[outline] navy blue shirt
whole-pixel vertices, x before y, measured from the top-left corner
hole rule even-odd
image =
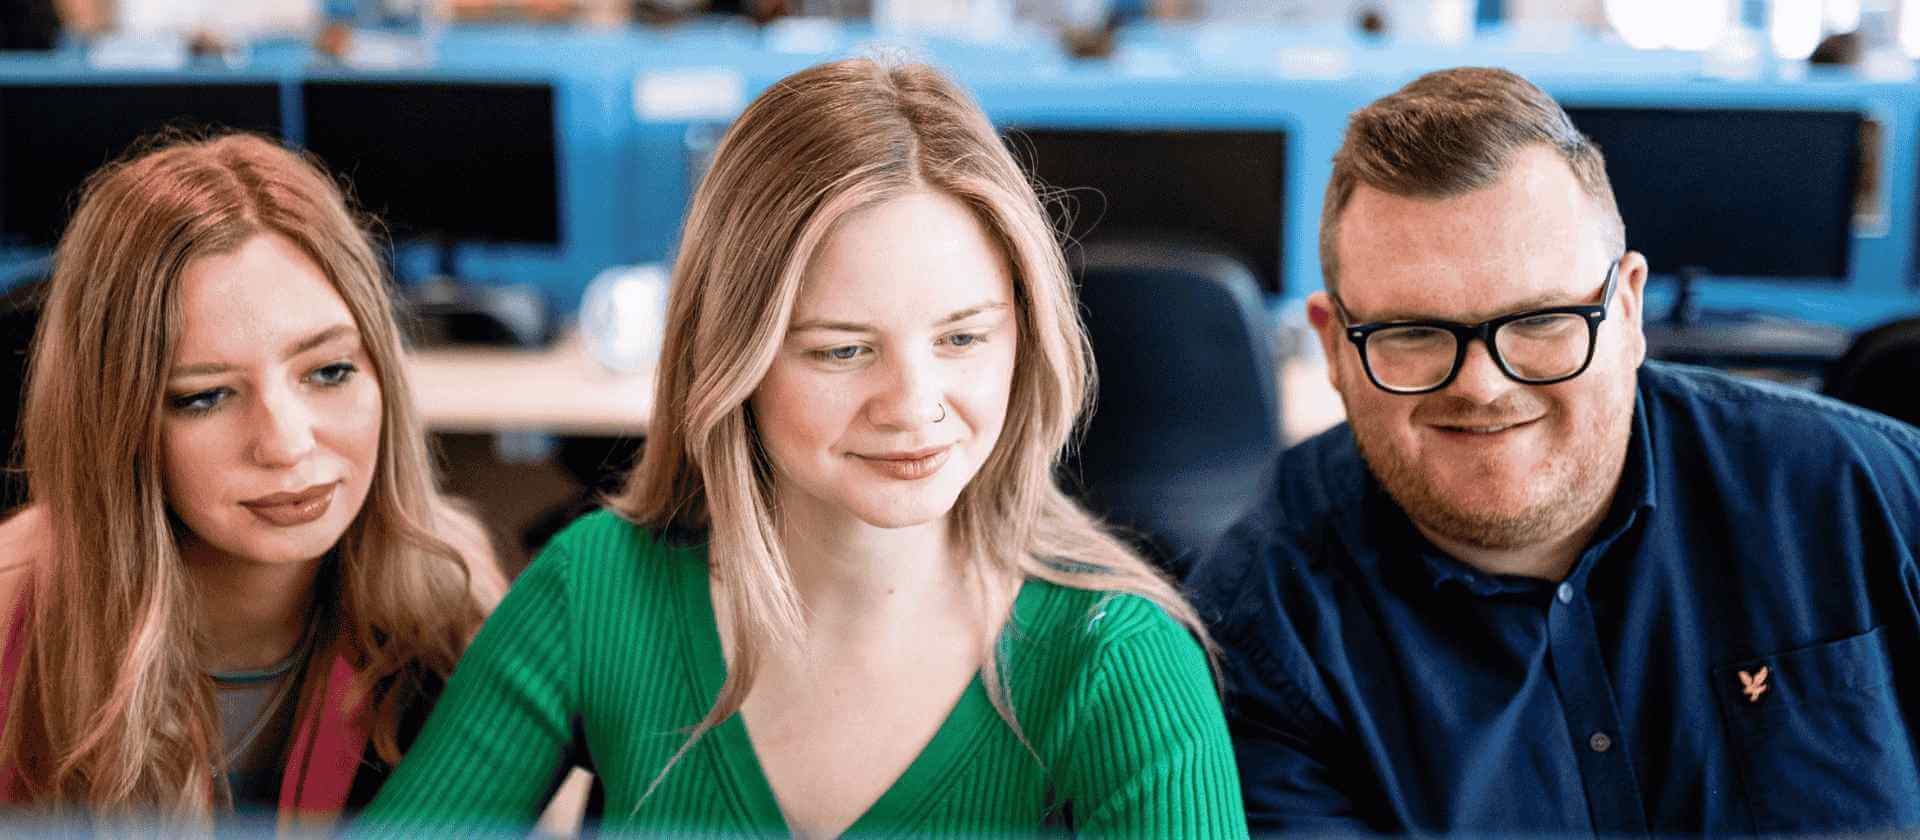
[[[1563,582],[1485,574],[1447,556],[1422,537],[1370,473],[1345,425],[1279,455],[1259,502],[1190,577],[1190,587],[1226,652],[1228,706],[1250,825],[1257,831],[1762,832],[1920,826],[1920,572],[1920,430],[1822,398],[1685,367],[1648,363],[1641,370],[1622,481],[1603,524]]]

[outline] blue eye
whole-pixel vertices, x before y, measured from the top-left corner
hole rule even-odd
[[[354,376],[359,371],[356,366],[348,362],[339,362],[322,367],[309,374],[309,379],[317,384],[326,387],[331,387],[343,384]]]
[[[226,388],[216,388],[168,398],[166,402],[169,409],[189,416],[199,416],[209,413],[219,406],[232,392]]]
[[[810,351],[810,355],[823,361],[832,362],[848,362],[856,360],[869,351],[861,345],[844,345],[820,350]]]
[[[946,342],[951,346],[958,348],[965,348],[986,342],[985,333],[958,333],[947,337]]]

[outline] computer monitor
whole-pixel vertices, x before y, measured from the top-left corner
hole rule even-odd
[[[554,245],[561,244],[554,88],[546,82],[308,80],[301,89],[305,146],[350,183],[360,207],[376,215],[396,240],[431,240],[448,246],[462,241]]]
[[[1282,246],[1285,201],[1287,136],[1283,130],[1025,128],[1007,132],[1015,157],[1031,165],[1033,175],[1046,187],[1068,190],[1069,202],[1049,202],[1058,226],[1080,242],[1140,240],[1190,244],[1216,250],[1244,261],[1267,293],[1277,294],[1283,289]]]
[[[168,127],[197,131],[220,128],[253,131],[277,137],[282,135],[281,90],[279,84],[247,82],[34,84],[16,82],[0,84],[0,246],[43,247],[54,244],[64,228],[78,188],[98,167],[123,155],[135,141]]]
[[[1862,116],[1856,112],[1827,110],[1568,107],[1574,125],[1599,144],[1625,225],[1628,246],[1646,255],[1652,272],[1671,275],[1693,267],[1708,274],[1747,278],[1842,283],[1848,278],[1852,223],[1861,158]]]

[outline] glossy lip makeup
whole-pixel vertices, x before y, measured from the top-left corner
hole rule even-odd
[[[952,444],[911,451],[887,453],[875,455],[854,455],[859,459],[885,476],[901,480],[916,480],[928,477],[939,471],[948,461],[952,451]]]
[[[331,505],[335,489],[340,485],[338,481],[313,486],[299,491],[273,494],[240,503],[259,519],[271,525],[284,528],[308,524],[318,520],[326,514]]]

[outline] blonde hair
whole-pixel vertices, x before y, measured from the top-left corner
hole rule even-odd
[[[429,454],[402,367],[402,349],[380,262],[335,185],[316,165],[258,136],[233,135],[201,141],[177,141],[109,166],[91,176],[56,253],[48,297],[35,340],[23,415],[24,461],[33,501],[48,513],[51,552],[35,559],[27,581],[32,607],[29,636],[5,721],[5,745],[19,775],[19,796],[57,811],[78,804],[99,815],[144,813],[189,820],[209,818],[220,737],[211,681],[203,673],[197,603],[180,556],[178,522],[169,512],[161,475],[162,408],[170,360],[183,322],[178,290],[184,267],[204,256],[231,253],[262,233],[281,234],[315,260],[356,321],[384,400],[379,453],[367,501],[340,541],[315,601],[330,613],[354,663],[359,690],[371,693],[371,739],[383,761],[398,761],[400,716],[420,697],[430,674],[445,678],[481,618],[461,556],[434,532],[440,507]]]
[[[1036,578],[1083,589],[1135,594],[1152,601],[1214,650],[1202,624],[1172,583],[1102,527],[1056,485],[1052,473],[1094,390],[1091,354],[1061,250],[1033,187],[980,110],[961,89],[927,66],[856,59],[819,65],[787,77],[755,100],[729,129],[692,203],[675,265],[650,438],[639,464],[612,508],[637,524],[663,529],[708,531],[710,569],[725,597],[719,606],[732,633],[729,674],[714,704],[674,761],[703,733],[738,711],[750,691],[767,647],[799,639],[805,619],[778,537],[771,468],[759,448],[745,404],[768,370],[786,331],[804,270],[836,222],[849,213],[918,190],[950,195],[973,211],[1001,246],[1012,269],[1019,342],[1006,421],[997,445],[951,511],[956,535],[977,562],[1012,579]],[[991,651],[982,666],[996,707],[1018,733]]]

